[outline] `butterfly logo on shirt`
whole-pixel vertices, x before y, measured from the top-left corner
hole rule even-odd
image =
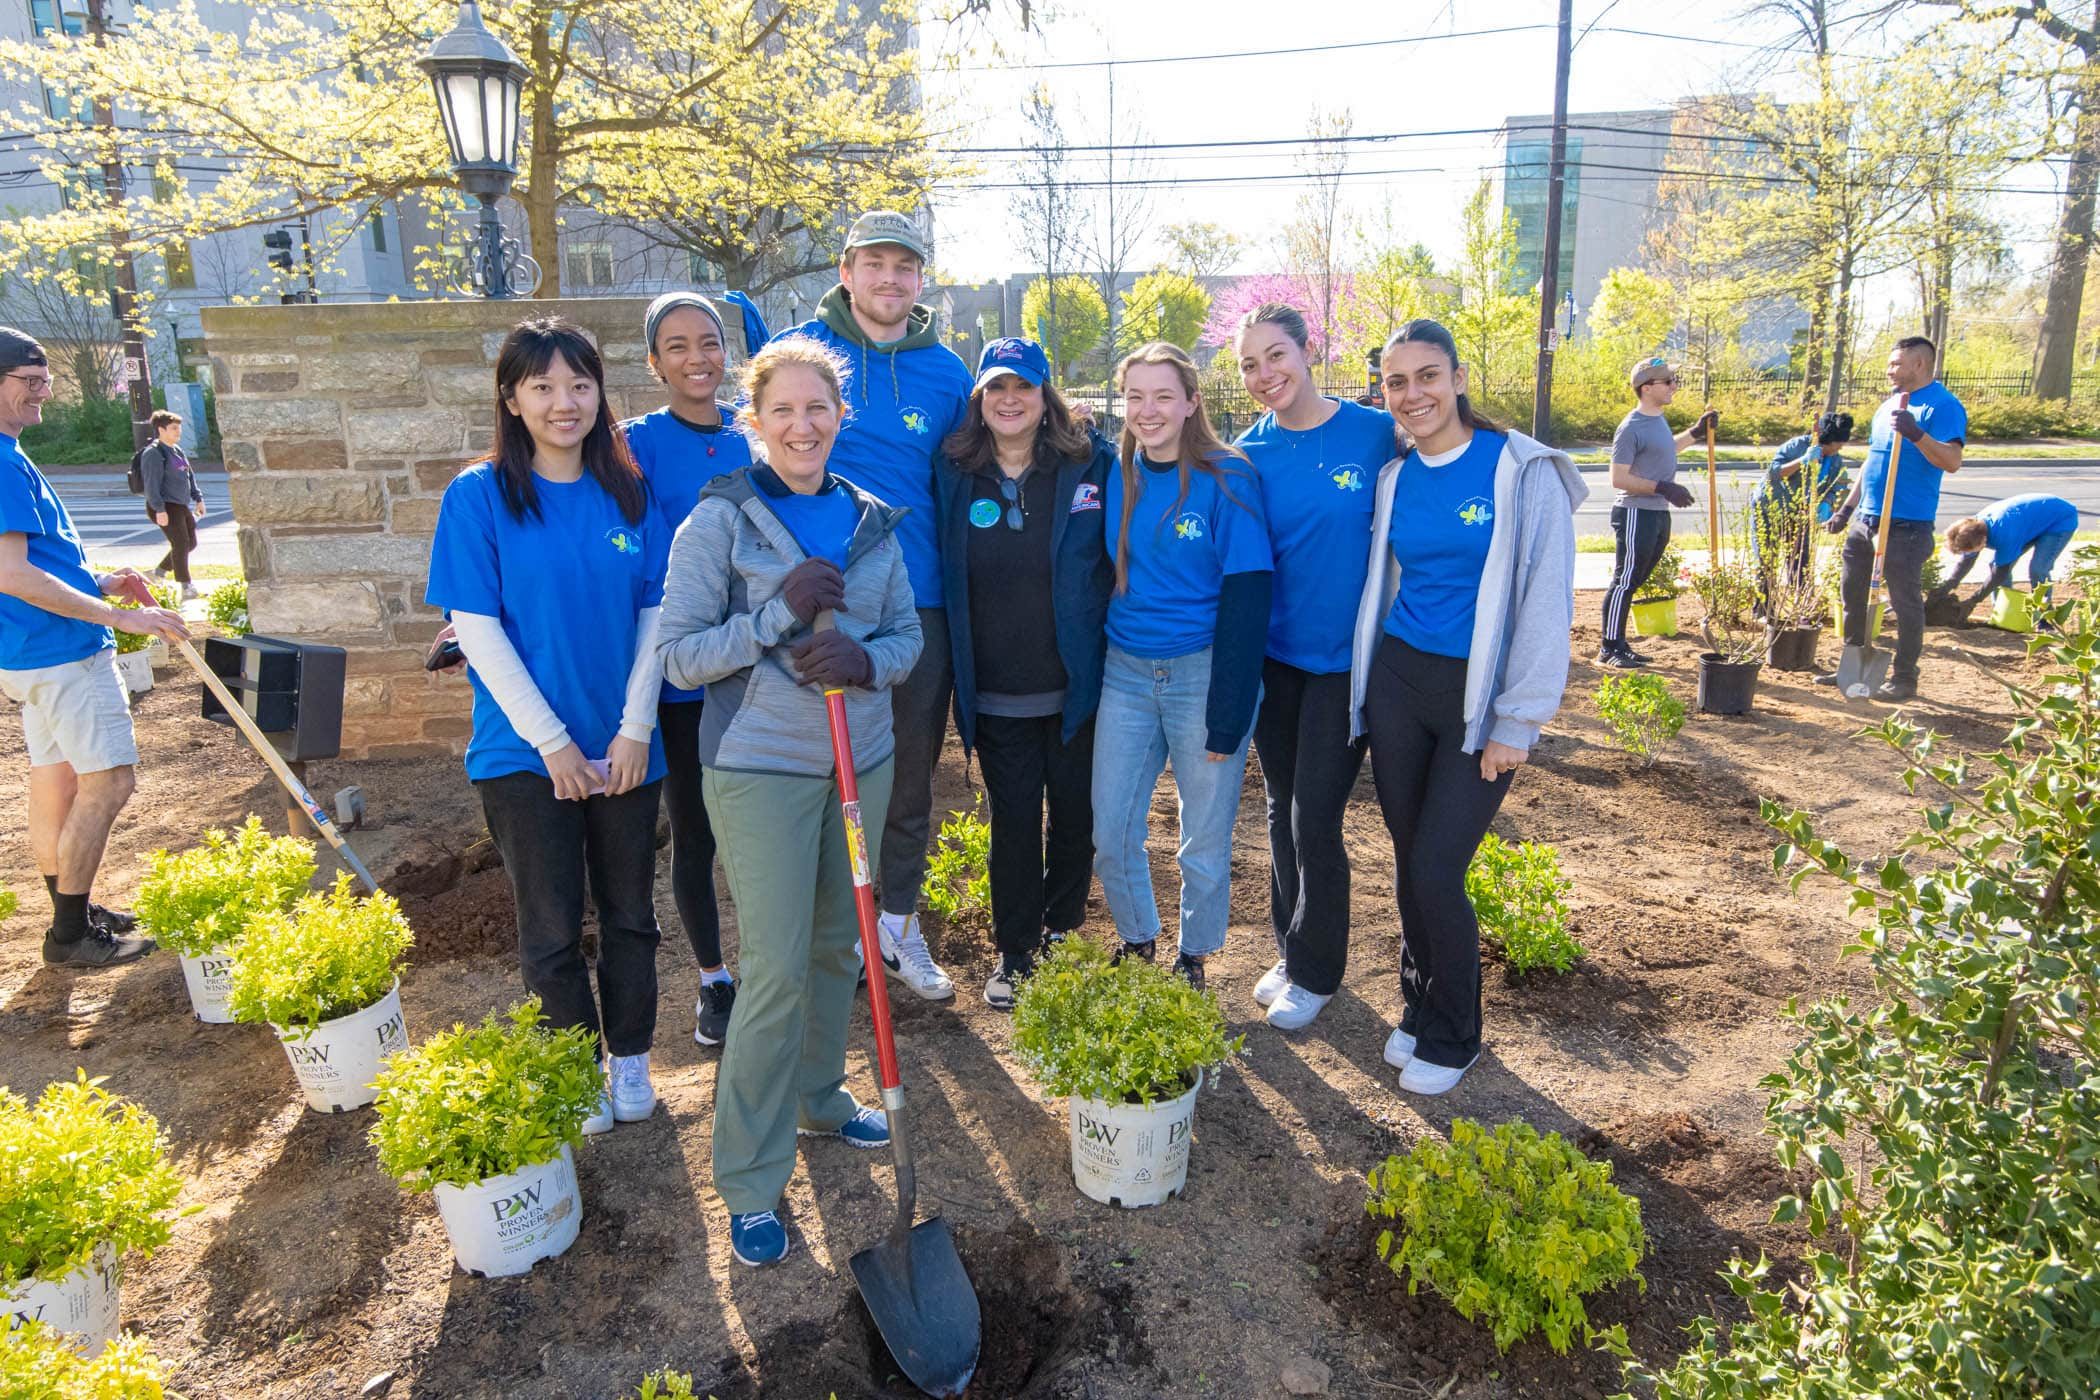
[[[923,409],[912,406],[904,406],[899,409],[900,420],[906,430],[915,435],[923,436],[931,431],[932,422],[929,414]]]
[[[1184,540],[1197,540],[1205,537],[1205,522],[1199,514],[1188,512],[1179,517],[1174,524],[1174,531],[1177,538]]]
[[[642,538],[639,532],[627,527],[617,527],[605,532],[605,538],[615,551],[623,555],[639,555],[643,550]]]
[[[1363,473],[1360,468],[1354,465],[1346,465],[1331,474],[1330,479],[1339,489],[1352,492],[1363,489],[1365,483]]]
[[[1473,497],[1462,503],[1457,512],[1459,519],[1468,526],[1479,526],[1489,524],[1493,518],[1492,504],[1486,498]]]

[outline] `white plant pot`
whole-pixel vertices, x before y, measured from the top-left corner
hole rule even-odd
[[[200,956],[183,955],[180,960],[189,996],[197,1019],[208,1024],[226,1024],[235,1021],[228,1008],[231,959],[222,949]]]
[[[1196,1085],[1176,1099],[1159,1101],[1150,1106],[1106,1102],[1072,1095],[1067,1102],[1074,1181],[1085,1195],[1101,1203],[1131,1207],[1156,1205],[1181,1192],[1186,1182],[1196,1097],[1202,1078],[1199,1070]]]
[[[31,1278],[0,1294],[0,1307],[6,1314],[6,1331],[11,1332],[30,1319],[81,1338],[81,1349],[89,1358],[97,1355],[116,1334],[119,1322],[120,1284],[115,1253],[107,1242],[99,1245],[89,1262],[55,1282]]]
[[[119,673],[128,691],[135,695],[150,691],[154,684],[151,656],[146,650],[119,654],[115,658]]]
[[[144,653],[149,657],[151,666],[157,668],[170,664],[171,654],[169,646],[165,639],[155,636],[149,642]]]
[[[278,1026],[276,1030],[312,1110],[319,1112],[338,1112],[368,1106],[377,1095],[373,1084],[384,1058],[406,1049],[409,1043],[400,1006],[398,980],[384,997],[362,1010],[319,1024],[308,1034]]]
[[[571,1150],[567,1144],[549,1161],[463,1187],[442,1183],[433,1187],[438,1208],[459,1266],[472,1275],[499,1277],[527,1273],[537,1261],[563,1254],[578,1237],[581,1215],[581,1198]]]

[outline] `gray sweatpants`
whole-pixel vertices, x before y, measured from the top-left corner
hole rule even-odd
[[[915,910],[926,871],[931,828],[932,780],[948,727],[953,678],[946,612],[939,608],[918,608],[923,637],[923,651],[908,678],[892,688],[894,748],[894,777],[882,838],[879,871],[880,902],[883,913],[906,916]]]

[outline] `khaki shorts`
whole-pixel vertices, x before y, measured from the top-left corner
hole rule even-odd
[[[0,693],[20,705],[30,763],[33,768],[67,763],[78,773],[92,773],[137,764],[138,758],[126,690],[116,667],[114,649],[108,647],[86,658],[53,666],[24,670],[0,670]]]

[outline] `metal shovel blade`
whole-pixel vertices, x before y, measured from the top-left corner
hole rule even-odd
[[[872,1319],[898,1365],[914,1385],[933,1397],[959,1397],[972,1378],[979,1358],[981,1331],[980,1305],[944,1220],[937,1216],[915,1226],[905,1235],[889,1234],[882,1243],[855,1253],[849,1264]]]
[[[1868,644],[1845,646],[1838,671],[1836,688],[1848,699],[1865,698],[1881,685],[1887,674],[1891,660],[1891,653]]]

